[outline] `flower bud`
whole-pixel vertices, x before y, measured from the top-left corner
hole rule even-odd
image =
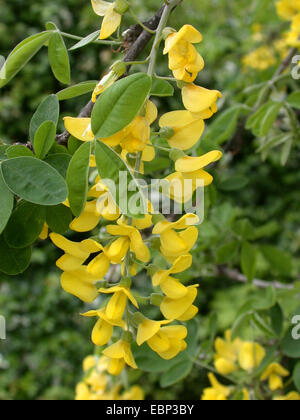
[[[119,78],[126,73],[127,67],[124,61],[120,60],[119,60],[112,64],[112,65],[110,69],[115,73],[118,77]]]
[[[129,3],[125,0],[116,0],[114,10],[118,13],[122,15],[127,12],[127,11],[129,8]]]
[[[184,157],[185,155],[186,154],[182,151],[178,149],[173,149],[169,154],[170,159],[175,162],[180,159]]]
[[[169,127],[162,127],[159,132],[160,137],[167,139],[169,139],[174,136],[175,133],[173,128]]]

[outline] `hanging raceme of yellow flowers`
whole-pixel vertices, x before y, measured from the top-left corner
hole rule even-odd
[[[184,323],[195,317],[198,312],[197,301],[198,284],[186,286],[176,275],[189,269],[192,264],[192,251],[197,241],[199,217],[194,214],[187,214],[174,221],[170,221],[162,215],[155,214],[152,204],[148,203],[148,213],[141,221],[125,216],[115,204],[106,185],[97,177],[90,186],[87,202],[82,214],[70,223],[70,230],[87,234],[90,238],[75,242],[55,233],[49,234],[53,243],[64,252],[57,262],[57,266],[62,270],[61,285],[64,290],[87,303],[93,303],[94,309],[81,315],[96,318],[91,337],[96,346],[103,347],[101,360],[91,364],[92,371],[77,388],[77,399],[89,399],[143,397],[142,391],[135,387],[121,395],[119,385],[109,389],[109,377],[120,375],[126,366],[134,369],[138,368],[132,350],[133,340],[140,346],[145,343],[164,360],[171,360],[186,349],[188,331]],[[202,35],[190,25],[186,25],[177,32],[171,29],[165,33],[165,53],[169,58],[169,67],[182,87],[182,98],[185,109],[165,114],[158,120],[162,133],[168,132],[167,139],[171,151],[182,151],[175,165],[176,172],[168,178],[171,185],[173,178],[192,180],[195,184],[198,178],[204,179],[205,186],[213,182],[213,177],[202,169],[222,157],[221,151],[214,151],[202,157],[190,157],[185,155],[199,140],[205,128],[205,121],[217,113],[217,100],[223,96],[219,91],[206,89],[195,84],[197,76],[204,66],[204,60],[193,45],[202,41]],[[157,121],[158,113],[156,105],[148,99],[140,112],[127,127],[110,138],[97,139],[115,150],[123,160],[129,162],[130,158],[140,155],[141,166],[134,171],[143,171],[143,162],[155,160],[156,155],[155,146],[152,142],[152,125]],[[118,28],[121,19],[120,2],[112,3],[97,0],[92,0],[94,11],[104,17],[100,35],[101,39],[108,37]],[[65,126],[68,132],[82,142],[94,141],[90,118],[79,118],[65,117]],[[146,269],[151,273],[154,290],[151,297],[141,297],[135,293],[134,275],[141,269]],[[151,265],[153,250],[149,245],[151,238],[159,242],[159,251],[165,263],[161,266]],[[149,319],[143,315],[142,307],[145,303],[154,305],[161,314],[158,320]],[[120,283],[110,283],[107,274],[119,267],[121,278]],[[106,227],[101,229],[102,240],[92,234],[102,220],[106,220]],[[185,202],[187,197],[184,193],[180,196],[180,202]],[[92,173],[95,164],[94,155],[90,164]],[[93,96],[101,95],[102,90],[98,90]]]

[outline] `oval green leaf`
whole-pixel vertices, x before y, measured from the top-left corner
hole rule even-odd
[[[62,101],[78,97],[91,92],[94,90],[98,82],[96,81],[86,81],[73,86],[67,88],[57,93],[57,98],[58,96],[59,101]]]
[[[92,113],[92,129],[96,138],[106,138],[115,134],[123,129],[132,122],[141,109],[146,99],[150,92],[152,81],[150,77],[142,73],[138,73],[118,81],[102,93],[96,103]]]
[[[23,273],[28,267],[30,263],[31,257],[31,247],[27,247],[22,249],[14,249],[9,247],[2,235],[0,238],[0,272],[4,273],[8,275],[17,275]]]
[[[7,157],[10,159],[17,157],[28,156],[34,157],[34,155],[32,151],[28,148],[26,146],[20,145],[16,145],[9,147],[6,151]]]
[[[58,81],[64,84],[70,84],[71,78],[71,73],[69,57],[67,49],[64,41],[61,34],[57,32],[52,35],[49,41],[48,48],[48,53],[50,65],[54,75]]]
[[[42,47],[50,38],[52,36],[51,32],[46,31],[32,36],[21,42],[11,53],[8,57],[4,65],[1,70],[0,75],[0,88],[8,84],[15,76]]]
[[[29,131],[31,141],[33,144],[36,132],[41,125],[46,121],[52,121],[56,127],[58,122],[59,116],[59,103],[58,99],[56,95],[50,95],[43,100],[39,106],[37,110],[31,119]]]
[[[14,203],[14,199],[13,195],[6,185],[3,179],[1,169],[0,171],[0,224],[0,234],[1,234],[6,226],[8,221],[10,218],[13,208]]]
[[[12,248],[24,248],[33,244],[37,240],[43,229],[46,217],[46,212],[45,207],[30,203],[26,202],[23,202],[16,208],[11,217],[7,225],[4,233],[7,244]]]
[[[67,186],[64,179],[56,170],[46,163],[35,158],[29,157],[19,157],[2,162],[2,172],[4,180],[7,185],[12,192],[26,201],[36,204],[48,206],[60,204],[66,200],[68,193]]]
[[[66,178],[69,190],[69,201],[72,212],[77,217],[81,214],[84,209],[87,200],[88,186],[88,182],[89,166],[91,150],[91,143],[87,142],[82,145],[75,153],[73,156],[68,169]]]
[[[73,217],[70,209],[61,203],[60,205],[48,207],[46,209],[46,222],[50,229],[54,232],[59,234],[63,234],[67,232],[68,230]]]
[[[44,159],[52,147],[55,141],[56,131],[56,125],[51,121],[45,121],[37,130],[34,137],[34,149],[37,157],[41,159]]]

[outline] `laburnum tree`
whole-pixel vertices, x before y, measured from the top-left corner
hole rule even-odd
[[[267,283],[256,279],[257,250],[254,242],[259,238],[248,221],[242,218],[233,225],[235,240],[219,247],[215,263],[222,274],[253,285],[253,295],[240,310],[235,323],[224,339],[216,338],[216,319],[212,316],[209,341],[200,342],[197,297],[201,281],[190,283],[183,281],[184,274],[193,265],[193,251],[201,233],[202,212],[190,211],[199,191],[213,184],[212,171],[228,156],[225,144],[237,130],[251,130],[257,138],[259,151],[265,159],[274,148],[281,147],[281,164],[286,164],[294,147],[298,149],[300,93],[287,90],[279,101],[272,96],[278,85],[287,79],[286,71],[299,47],[300,2],[283,0],[278,3],[279,14],[293,23],[285,41],[285,48],[291,47],[271,80],[249,89],[251,100],[237,103],[216,117],[219,101],[224,100],[222,93],[197,84],[196,78],[206,64],[198,49],[204,38],[199,30],[188,23],[177,29],[167,26],[173,9],[184,7],[184,0],[165,0],[156,14],[147,23],[139,20],[129,0],[112,1],[92,0],[92,10],[103,19],[100,30],[81,39],[63,32],[54,23],[47,23],[45,31],[27,38],[12,51],[1,69],[0,89],[11,82],[28,62],[44,47],[48,48],[50,66],[56,79],[69,87],[44,98],[31,119],[27,144],[0,145],[0,187],[1,197],[0,220],[0,272],[13,276],[23,273],[30,264],[32,248],[36,241],[49,239],[63,253],[56,263],[61,272],[61,285],[64,290],[91,307],[82,316],[96,318],[91,337],[96,353],[87,357],[83,362],[84,378],[76,388],[76,400],[143,399],[146,393],[134,381],[134,375],[124,382],[124,375],[134,369],[159,375],[161,387],[168,387],[187,377],[195,367],[209,371],[210,386],[204,390],[202,400],[300,400],[300,368],[295,361],[300,355],[299,342],[294,339],[279,302],[279,292],[290,293],[291,299],[297,299],[300,284],[288,285],[276,282]],[[114,62],[100,81],[88,81],[71,85],[71,68],[64,38],[77,39],[70,52],[91,44],[108,45],[125,53],[123,59]],[[77,116],[64,116],[65,133],[56,133],[60,117],[60,102],[79,97],[91,93],[91,99]],[[175,91],[182,97],[182,108],[161,114],[155,98],[174,96]],[[151,170],[163,157],[167,162],[168,174],[161,179],[151,178]],[[162,202],[154,203],[149,192],[154,183],[160,184],[157,190],[172,204],[167,211]],[[225,265],[232,254],[240,254],[241,275]],[[206,153],[199,155],[196,148],[205,130],[210,146]],[[159,55],[167,56],[168,64],[164,75],[158,74],[157,59]],[[266,259],[276,262],[276,250],[266,244],[262,250]],[[245,339],[241,338],[244,328],[259,331],[261,338]],[[137,24],[124,31],[122,23],[124,14],[130,14]],[[147,272],[149,284],[144,289],[138,286],[138,274]],[[227,181],[228,190],[235,190],[234,183],[244,183],[242,178]],[[256,53],[244,58],[244,65],[252,65]],[[142,57],[150,43],[150,56]],[[290,262],[285,255],[285,271]]]

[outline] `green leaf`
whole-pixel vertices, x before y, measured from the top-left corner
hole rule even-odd
[[[237,317],[237,318],[232,327],[231,332],[231,336],[232,340],[242,337],[243,331],[248,327],[249,323],[252,318],[253,311],[246,311],[248,312],[244,313]]]
[[[247,130],[251,128],[254,135],[262,137],[267,134],[274,123],[282,106],[282,103],[274,102],[275,101],[270,101],[265,104],[248,119],[246,125]]]
[[[237,175],[233,176],[223,180],[219,183],[218,184],[218,188],[224,191],[229,191],[227,192],[236,191],[243,189],[248,185],[249,181],[250,180],[246,177],[241,175]]]
[[[165,97],[173,96],[174,94],[174,89],[172,85],[168,82],[166,80],[160,79],[153,77],[152,82],[152,86],[150,94],[150,96]]]
[[[28,148],[26,146],[20,145],[15,145],[8,148],[7,147],[6,153],[8,158],[11,159],[16,157],[29,156],[34,157],[34,155],[32,151]]]
[[[23,273],[28,267],[30,263],[31,257],[31,247],[27,247],[22,249],[14,249],[9,247],[5,241],[3,236],[0,236],[0,272],[4,273],[8,275],[17,275]]]
[[[46,212],[44,207],[33,204],[27,202],[23,202],[15,209],[8,223],[4,232],[6,243],[12,248],[24,248],[28,246],[33,244],[38,238],[42,231],[44,226],[46,216]]]
[[[270,309],[275,305],[276,301],[276,291],[274,287],[273,286],[269,286],[268,288],[264,290],[260,290],[256,292],[256,296],[251,300],[249,302],[254,310],[261,311],[269,310]]]
[[[50,38],[52,36],[51,32],[46,31],[32,36],[26,39],[19,44],[11,53],[8,57],[4,65],[0,71],[0,88],[8,84],[18,73],[42,47]]]
[[[108,179],[113,180],[116,187],[116,191],[110,190],[114,199],[124,215],[136,218],[143,218],[147,211],[147,203],[137,180],[135,179],[127,165],[115,151],[100,141],[96,141],[95,153],[97,166],[99,174],[103,182]],[[133,200],[139,204],[140,209],[137,209],[137,212],[131,211],[130,207]],[[107,184],[108,188],[111,188],[111,184]]]
[[[51,121],[45,121],[37,130],[35,134],[34,141],[34,149],[37,157],[41,159],[44,159],[52,147],[55,141],[56,131],[56,125]]]
[[[69,226],[72,220],[72,214],[70,209],[61,203],[60,205],[54,206],[50,206],[46,208],[46,222],[49,227],[53,232],[61,234],[61,235],[65,233],[69,230]]]
[[[169,369],[173,366],[173,361],[167,361],[161,358],[153,351],[149,348],[147,344],[143,344],[143,345],[139,347],[135,344],[134,344],[132,349],[135,360],[138,366],[142,371],[152,373],[158,373],[163,372]]]
[[[34,141],[35,134],[39,127],[46,121],[52,121],[56,127],[58,122],[59,116],[59,103],[58,99],[56,95],[50,95],[44,99],[33,116],[30,123],[30,127],[29,131],[32,144]]]
[[[251,244],[247,242],[244,242],[242,246],[241,259],[241,265],[242,271],[247,278],[249,282],[252,282],[255,276],[256,272],[256,262],[257,252],[255,247]]]
[[[268,262],[270,264],[270,268],[274,271],[284,276],[291,276],[293,271],[293,258],[287,253],[281,250],[276,247],[269,245],[260,245],[260,250],[265,258]]]
[[[68,52],[64,41],[62,36],[59,32],[55,32],[52,36],[49,41],[48,48],[49,61],[54,75],[58,81],[64,84],[70,84],[71,78],[71,74],[69,58]]]
[[[175,384],[183,380],[190,374],[193,367],[193,362],[187,358],[178,361],[171,369],[161,375],[160,384],[162,388],[166,388]]]
[[[300,91],[296,91],[289,95],[286,101],[290,106],[294,108],[299,110],[300,108]]]
[[[87,199],[88,189],[88,182],[89,166],[91,150],[91,142],[86,142],[88,143],[83,143],[81,147],[76,151],[72,158],[68,169],[66,178],[69,191],[69,196],[68,196],[71,209],[73,213],[76,217],[80,216],[85,207]]]
[[[73,51],[77,49],[81,48],[93,42],[99,38],[100,32],[98,29],[97,31],[90,34],[81,40],[68,50],[71,51]]]
[[[98,82],[96,81],[86,81],[73,86],[67,88],[57,93],[57,98],[58,96],[59,101],[62,101],[78,97],[91,92],[94,90]]]
[[[218,116],[211,125],[207,134],[208,137],[213,139],[216,144],[220,145],[227,141],[231,139],[237,127],[239,117],[242,110],[242,107],[239,105],[230,108],[225,111]]]
[[[101,94],[94,107],[92,114],[92,130],[96,138],[107,138],[119,132],[131,123],[139,112],[144,104],[150,92],[151,86],[151,78],[145,74],[141,73],[137,73],[115,83]]]
[[[217,264],[224,264],[234,260],[234,258],[236,255],[240,245],[238,241],[234,241],[234,242],[229,243],[222,246],[217,249]]]
[[[282,350],[285,355],[291,358],[296,358],[294,359],[300,358],[300,339],[295,339],[293,335],[296,328],[295,326],[289,329],[284,338],[282,342]],[[299,329],[298,327],[298,331],[299,333]]]
[[[300,362],[298,362],[295,367],[293,373],[293,380],[296,387],[299,392],[300,392]]]
[[[272,325],[273,330],[279,338],[281,336],[283,329],[284,319],[284,315],[281,307],[277,302],[270,310],[271,325]]]
[[[57,154],[52,154],[46,157],[45,162],[49,164],[51,166],[65,179],[67,174],[67,171],[71,160],[71,156],[67,154],[63,153],[55,153]]]
[[[0,145],[0,162],[7,159],[8,158],[6,152],[7,151],[9,147],[12,147],[9,145]]]
[[[71,155],[75,155],[73,154],[81,147],[82,143],[83,142],[79,140],[72,136],[71,135],[68,141],[68,150]]]
[[[291,154],[292,148],[294,143],[294,139],[293,137],[291,138],[285,142],[282,148],[280,159],[282,167],[286,165]]]
[[[267,323],[263,317],[261,316],[256,312],[252,315],[252,319],[257,328],[261,330],[266,336],[272,338],[276,337],[276,336],[272,328]]]
[[[240,237],[245,240],[249,240],[253,239],[255,232],[253,225],[252,225],[248,219],[242,219],[235,222],[232,227],[233,232]]]
[[[2,176],[1,169],[0,171],[0,195],[1,199],[0,212],[0,234],[1,234],[6,226],[8,221],[10,218],[13,209],[14,203],[14,199],[13,195],[5,183]]]
[[[58,172],[45,162],[31,157],[19,157],[2,162],[2,172],[4,180],[7,185],[12,192],[24,200],[35,204],[46,205],[56,205],[65,201],[68,193],[67,186],[64,180]]]

